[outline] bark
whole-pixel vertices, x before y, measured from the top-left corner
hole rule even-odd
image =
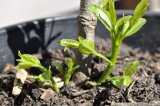
[[[78,18],[78,30],[77,35],[80,36],[81,36],[94,42],[95,36],[95,31],[97,23],[97,17],[90,11],[89,7],[91,4],[92,3],[97,4],[99,0],[81,0],[80,7],[80,12]],[[78,52],[77,53],[76,55],[77,59],[77,64],[80,64],[80,68],[78,72],[76,73],[75,74],[74,79],[75,83],[80,83],[84,81],[85,79],[86,81],[87,76],[91,74],[89,74],[91,70],[90,66],[91,68],[91,56],[89,56],[85,57]]]
[[[77,33],[78,35],[88,39],[92,41],[94,41],[95,36],[95,32],[97,21],[97,19],[95,15],[89,10],[89,5],[90,7],[91,3],[98,3],[98,0],[81,0],[80,7],[80,12],[78,18],[78,33]]]

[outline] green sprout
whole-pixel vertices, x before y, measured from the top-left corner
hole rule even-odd
[[[94,42],[91,41],[83,38],[79,36],[78,38],[78,42],[77,40],[69,39],[62,39],[60,42],[61,46],[64,46],[66,51],[67,48],[75,48],[79,50],[79,52],[83,54],[84,55],[89,55],[91,54],[103,59],[108,63],[107,67],[96,83],[96,85],[100,85],[107,80],[111,81],[113,84],[119,88],[123,85],[127,87],[128,86],[132,83],[132,76],[136,71],[139,65],[139,61],[135,61],[128,66],[124,69],[123,76],[119,76],[111,77],[110,75],[112,72],[115,66],[119,52],[120,47],[123,40],[126,38],[131,36],[141,29],[144,24],[146,23],[146,19],[142,18],[142,17],[145,13],[147,11],[148,3],[149,5],[149,0],[141,0],[140,2],[135,9],[133,15],[131,15],[125,16],[124,13],[122,18],[118,19],[117,18],[116,12],[114,4],[114,0],[102,0],[101,4],[100,5],[94,4],[93,3],[90,7],[90,9],[104,25],[109,32],[110,32],[111,40],[111,54],[110,59],[106,58],[106,57],[99,53],[95,50]]]
[[[20,59],[17,59],[18,63],[17,68],[20,69],[27,69],[33,67],[39,69],[42,73],[37,76],[31,77],[38,80],[39,80],[43,82],[46,82],[52,84],[53,88],[57,94],[59,91],[59,89],[56,83],[52,77],[52,75],[50,67],[48,69],[43,66],[42,65],[39,60],[35,57],[29,54],[21,54],[19,50],[18,52],[18,57],[19,55]]]
[[[123,75],[121,76],[117,75],[119,76],[112,77],[108,77],[107,80],[111,81],[113,85],[114,84],[117,88],[121,88],[122,86],[123,85],[127,87],[133,82],[132,78],[133,74],[137,71],[138,66],[140,65],[139,61],[135,61],[133,62],[124,68],[123,73]]]
[[[92,54],[99,57],[103,59],[108,63],[112,64],[112,62],[107,58],[101,54],[96,51],[95,47],[94,42],[91,41],[87,39],[82,38],[84,37],[79,36],[78,39],[78,41],[71,39],[63,39],[60,41],[60,45],[65,47],[64,51],[65,50],[68,48],[72,47],[73,48],[77,48],[81,54],[82,53],[83,55],[87,55]]]
[[[149,3],[149,0],[141,0],[139,4],[137,6],[134,11],[133,16],[132,15],[126,16],[123,15],[123,17],[117,20],[117,18],[114,4],[114,0],[102,0],[104,1],[99,5],[92,4],[91,6],[91,10],[104,25],[109,32],[110,32],[112,44],[111,45],[111,57],[110,62],[111,60],[112,64],[109,64],[107,68],[103,73],[101,77],[98,79],[97,84],[101,84],[101,83],[105,82],[105,81],[109,76],[111,72],[112,72],[117,60],[117,57],[119,52],[120,46],[123,40],[128,37],[132,35],[137,32],[137,31],[141,29],[141,28],[146,22],[147,21],[143,18],[141,18],[145,13],[147,11],[147,7]],[[137,66],[136,64],[135,67]],[[136,67],[135,69],[137,69]]]
[[[80,66],[79,65],[75,65],[75,63],[74,59],[68,58],[67,59],[66,64],[68,68],[67,69],[65,73],[64,79],[64,83],[67,84],[68,84],[71,77],[72,74],[73,76],[73,74]]]
[[[71,59],[73,58],[67,58],[65,62],[66,66],[67,64],[67,69],[65,69],[65,67],[63,63],[57,62],[53,64],[53,65],[59,73],[60,75],[64,76],[64,81],[65,85],[69,83],[70,79],[73,74],[80,66],[79,65],[75,65],[75,58]]]

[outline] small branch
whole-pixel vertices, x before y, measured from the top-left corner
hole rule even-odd
[[[93,54],[103,59],[111,65],[112,65],[112,62],[107,58],[101,54],[96,52]]]

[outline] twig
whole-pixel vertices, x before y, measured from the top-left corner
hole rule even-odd
[[[75,97],[78,96],[82,95],[83,94],[88,92],[88,90],[80,90],[82,91],[72,92],[71,95]]]
[[[135,81],[128,87],[127,92],[127,98],[129,102],[134,103],[135,102],[130,95],[131,90],[133,86],[135,83]]]
[[[146,101],[149,96],[154,92],[152,91],[147,95],[146,96],[144,100]]]

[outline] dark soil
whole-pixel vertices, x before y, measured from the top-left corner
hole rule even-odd
[[[12,73],[8,76],[4,78],[3,75],[0,79],[0,106],[57,106],[62,106],[60,105],[67,106],[99,106],[108,105],[123,106],[119,104],[113,104],[116,103],[136,103],[140,104],[140,102],[152,103],[160,100],[160,50],[155,50],[157,51],[151,53],[148,51],[141,51],[141,48],[133,48],[124,44],[121,47],[120,54],[118,58],[117,64],[112,75],[121,74],[124,67],[128,64],[135,60],[139,60],[141,64],[137,72],[134,77],[134,83],[127,88],[118,89],[113,86],[110,82],[107,82],[98,87],[92,87],[85,84],[89,81],[85,81],[84,83],[76,85],[72,82],[66,86],[62,87],[59,94],[54,93],[50,94],[49,99],[41,99],[41,95],[43,94],[43,90],[36,84],[38,83],[30,84],[25,84],[21,93],[19,96],[12,95],[12,90],[14,77]],[[62,50],[55,50],[53,51],[49,51],[49,54],[45,54],[43,57],[45,57],[45,61],[42,61],[45,66],[51,65],[52,61],[58,60],[59,61],[63,61],[65,57],[71,57],[75,54],[72,50],[68,50],[65,54]],[[90,80],[94,81],[102,72],[106,66],[104,61],[94,56],[91,62],[92,66],[92,72],[90,75]],[[96,40],[97,50],[103,54],[107,56],[106,50],[107,51],[111,48],[107,45],[110,45],[110,40],[97,38]],[[131,105],[127,104],[127,106],[137,106],[135,105]],[[53,70],[55,73],[55,69],[53,66]],[[145,106],[146,104],[140,105]]]

